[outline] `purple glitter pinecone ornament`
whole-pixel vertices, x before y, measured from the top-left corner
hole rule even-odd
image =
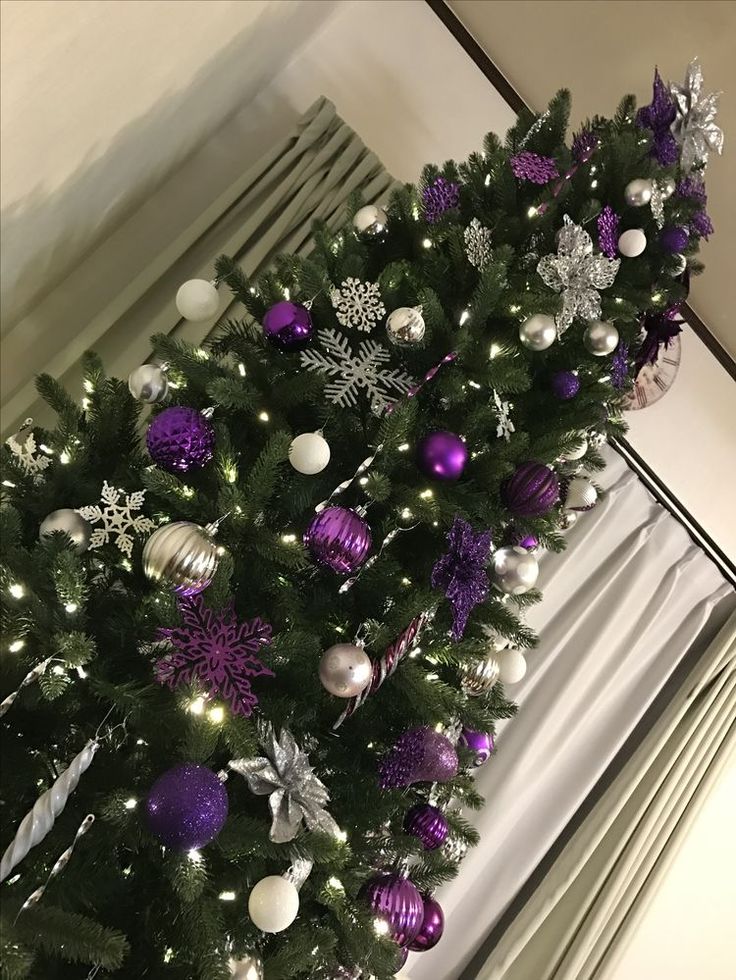
[[[436,223],[448,211],[459,206],[459,185],[440,176],[424,189],[422,196],[425,220],[429,223]]]
[[[205,766],[194,764],[182,764],[172,768],[159,777],[151,788],[145,803],[146,818],[149,829],[164,845],[180,851],[203,847],[215,838],[224,824],[228,814],[228,797],[224,785],[215,773]]]
[[[664,251],[672,254],[676,253],[680,253],[688,246],[689,240],[689,232],[685,227],[679,226],[670,226],[664,228],[660,235],[660,243]]]
[[[303,541],[307,549],[316,562],[340,574],[351,574],[357,571],[366,559],[372,544],[371,532],[368,524],[360,514],[348,508],[336,506],[326,508],[314,517],[303,535]]]
[[[580,380],[576,373],[572,371],[559,371],[554,374],[551,379],[551,387],[555,397],[561,400],[569,400],[575,397],[580,389]]]
[[[421,439],[417,448],[417,462],[423,473],[429,477],[444,481],[450,481],[458,479],[462,474],[468,458],[468,451],[466,445],[458,435],[449,431],[437,430],[427,434]]]
[[[473,765],[479,767],[487,762],[495,748],[493,734],[489,732],[476,731],[465,728],[463,728],[461,733],[460,744],[466,747],[474,753]]]
[[[396,873],[383,873],[366,882],[360,890],[359,897],[366,901],[376,915],[387,923],[391,937],[400,946],[406,946],[414,940],[421,927],[424,914],[424,903],[418,890],[408,878]]]
[[[407,810],[404,821],[404,829],[407,834],[417,837],[424,845],[425,850],[435,850],[443,844],[449,834],[449,827],[446,817],[438,807],[428,803],[420,803]]]
[[[408,730],[401,736],[380,765],[379,785],[384,789],[404,787],[416,782],[445,782],[453,778],[458,772],[458,759],[455,747],[447,737],[431,728],[424,726]]]
[[[304,350],[309,343],[314,333],[314,328],[310,312],[306,306],[286,300],[282,300],[270,307],[266,312],[263,318],[263,325],[264,335],[271,345],[283,352],[294,352]]]
[[[607,204],[602,210],[597,220],[599,247],[603,255],[610,259],[614,259],[618,257],[618,245],[620,216]]]
[[[538,462],[528,461],[519,465],[514,473],[502,486],[501,496],[508,509],[517,516],[540,516],[548,512],[559,499],[559,482],[555,473],[548,467]]]
[[[203,467],[212,460],[215,446],[215,433],[211,421],[199,411],[185,406],[173,406],[163,410],[150,423],[146,437],[146,443],[150,455],[156,464],[167,471],[183,473]]]
[[[588,161],[599,146],[599,139],[591,130],[585,127],[574,138],[572,144],[572,154],[577,163],[581,164]]]
[[[444,929],[444,915],[440,904],[431,895],[423,895],[423,918],[421,926],[415,938],[407,945],[412,952],[420,952],[429,950],[436,946],[442,937]]]

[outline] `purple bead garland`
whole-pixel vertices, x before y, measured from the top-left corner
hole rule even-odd
[[[529,461],[519,465],[513,475],[502,485],[501,494],[503,500],[510,512],[518,516],[540,516],[548,512],[559,499],[559,484],[557,476],[549,467],[537,462]]]
[[[371,548],[372,538],[369,526],[363,517],[353,510],[337,506],[331,506],[326,508],[314,517],[304,534],[303,541],[314,560],[340,574],[352,574],[360,568],[366,559]]]
[[[150,791],[145,804],[146,819],[150,830],[164,845],[179,851],[202,847],[212,841],[224,825],[228,812],[228,798],[224,785],[213,771],[204,766],[195,764],[183,764],[172,768],[157,779]]]
[[[421,803],[414,806],[406,813],[404,821],[404,829],[407,834],[418,838],[423,843],[425,850],[435,850],[443,844],[449,834],[449,826],[446,818],[439,808],[429,803]]]
[[[204,467],[213,457],[215,445],[215,433],[211,421],[200,412],[187,406],[173,406],[163,410],[150,423],[146,437],[146,442],[149,453],[156,464],[169,472],[186,472]]]

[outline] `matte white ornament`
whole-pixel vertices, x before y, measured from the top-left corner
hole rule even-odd
[[[503,685],[512,685],[521,681],[525,675],[527,670],[527,663],[523,653],[519,650],[510,648],[502,651],[497,656],[499,668],[499,679]]]
[[[182,284],[177,292],[175,301],[177,309],[183,318],[195,322],[200,322],[208,320],[215,316],[219,307],[219,296],[216,288],[213,283],[202,279],[191,279]]]
[[[289,461],[292,467],[299,472],[306,475],[314,475],[325,469],[329,462],[331,453],[329,444],[319,432],[298,434],[291,443],[289,449]]]
[[[89,546],[92,532],[90,525],[79,513],[72,509],[66,508],[51,512],[42,522],[39,529],[39,541],[59,531],[63,531],[68,535],[78,553],[86,551]]]
[[[596,356],[605,356],[612,353],[619,344],[619,332],[612,322],[598,320],[590,323],[584,332],[583,339],[584,345],[589,352]]]
[[[626,186],[624,192],[624,197],[627,204],[631,206],[645,206],[651,201],[653,188],[651,180],[643,178],[638,178],[629,182]]]
[[[168,380],[163,370],[159,365],[151,364],[144,364],[132,371],[128,378],[128,385],[131,395],[137,400],[147,404],[157,403],[163,400],[168,392]]]
[[[251,891],[248,903],[249,916],[256,927],[265,933],[276,933],[283,931],[295,921],[299,910],[299,894],[295,885],[281,876],[273,875],[260,880]]]
[[[357,235],[364,240],[368,240],[382,237],[388,229],[388,218],[386,210],[382,207],[377,205],[366,205],[358,210],[353,219],[353,227]]]
[[[534,556],[523,548],[518,546],[506,546],[496,551],[493,556],[493,581],[504,593],[517,595],[525,593],[535,586],[539,571],[538,562]]]
[[[574,477],[567,485],[564,495],[564,506],[566,510],[573,511],[586,511],[592,509],[595,505],[597,501],[597,492],[594,485],[585,477]]]
[[[536,314],[524,320],[519,329],[519,336],[523,345],[529,349],[537,352],[545,350],[550,347],[557,337],[557,329],[554,318],[546,314]]]
[[[647,245],[646,235],[642,229],[630,229],[623,232],[618,239],[618,250],[623,256],[632,258],[638,256],[643,253]]]
[[[586,437],[582,436],[579,446],[575,449],[573,449],[564,454],[562,458],[567,461],[575,461],[580,459],[588,452],[588,442]]]

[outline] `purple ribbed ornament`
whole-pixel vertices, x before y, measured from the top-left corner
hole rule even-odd
[[[472,730],[463,727],[461,735],[460,743],[474,753],[473,765],[478,767],[486,763],[490,757],[495,747],[492,733]]]
[[[458,770],[458,759],[455,747],[447,737],[431,728],[424,726],[408,730],[400,737],[380,766],[379,783],[382,789],[405,787],[416,782],[446,782],[454,777]]]
[[[679,226],[670,226],[663,229],[660,235],[660,243],[664,251],[671,253],[680,253],[688,246],[689,240],[689,232],[685,227]]]
[[[569,400],[575,397],[580,388],[580,381],[577,375],[571,371],[559,371],[554,374],[551,379],[551,387],[554,394],[559,400]]]
[[[216,774],[205,766],[194,764],[181,764],[169,770],[157,779],[150,791],[145,804],[146,819],[149,829],[164,845],[179,851],[184,851],[201,847],[211,842],[220,831],[228,815],[228,799],[225,787]]]
[[[421,439],[417,448],[417,458],[418,464],[423,473],[429,477],[444,481],[452,481],[458,479],[462,474],[468,458],[468,450],[461,438],[454,433],[443,430],[438,430],[429,433]]]
[[[559,499],[559,484],[557,476],[550,468],[538,462],[528,461],[519,465],[513,475],[503,484],[501,494],[503,500],[510,512],[518,516],[539,516],[547,513]]]
[[[215,433],[211,421],[200,412],[192,408],[183,406],[173,406],[163,410],[150,422],[146,437],[146,443],[150,456],[158,466],[170,472],[185,472],[203,467],[212,460],[215,446]]]
[[[426,895],[423,898],[423,920],[419,931],[413,940],[409,943],[408,947],[411,951],[420,952],[429,950],[436,946],[442,937],[444,929],[444,915],[441,906],[432,896]]]
[[[263,325],[264,335],[271,345],[283,352],[292,352],[304,350],[313,336],[314,328],[310,312],[304,305],[284,300],[276,303],[267,310],[263,318]]]
[[[405,946],[412,942],[421,928],[424,912],[424,903],[421,895],[413,883],[407,878],[395,873],[383,873],[365,883],[359,893],[359,897],[366,901],[376,915],[387,923],[392,938],[400,946]]]
[[[446,817],[438,807],[428,803],[420,803],[407,810],[404,821],[404,829],[407,834],[417,837],[423,843],[425,850],[435,850],[443,844],[449,834],[449,828]]]
[[[333,506],[326,508],[313,518],[303,536],[303,541],[307,549],[316,562],[340,574],[351,574],[358,570],[365,560],[371,548],[372,538],[368,523],[355,511],[345,507]]]

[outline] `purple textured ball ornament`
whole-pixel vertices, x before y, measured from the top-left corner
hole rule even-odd
[[[539,516],[548,512],[559,499],[559,484],[557,476],[550,468],[540,463],[529,461],[519,465],[513,475],[503,484],[501,494],[503,500],[510,512],[518,516]]]
[[[368,881],[363,885],[358,896],[366,901],[376,915],[387,923],[392,939],[400,946],[406,946],[412,942],[421,928],[424,912],[424,903],[421,895],[413,883],[407,878],[395,873],[383,873]]]
[[[664,251],[671,254],[680,253],[687,248],[689,241],[689,232],[685,227],[679,226],[671,226],[663,229],[660,235],[660,243]]]
[[[487,762],[495,748],[493,735],[489,732],[474,731],[463,727],[459,744],[466,747],[474,753],[473,765],[479,767]]]
[[[228,814],[228,797],[224,785],[215,773],[205,766],[194,764],[181,764],[170,769],[157,779],[150,791],[145,804],[146,819],[149,829],[164,845],[180,851],[203,847],[214,839],[223,827]]]
[[[282,352],[296,352],[305,349],[313,336],[314,328],[310,312],[304,305],[285,300],[275,304],[266,311],[263,320],[264,335],[270,344]]]
[[[384,789],[404,787],[416,782],[445,782],[453,778],[458,772],[458,756],[453,743],[444,735],[428,727],[418,727],[407,731],[401,736],[381,764],[379,772],[379,785]]]
[[[454,433],[443,430],[437,430],[429,433],[421,439],[417,449],[417,459],[419,467],[428,477],[444,481],[450,481],[457,480],[462,474],[468,458],[468,450],[461,438]]]
[[[362,516],[355,511],[345,507],[333,506],[326,508],[313,518],[303,536],[303,542],[314,560],[340,574],[351,574],[357,571],[365,561],[372,544],[371,532],[368,524]]]
[[[423,897],[423,919],[420,929],[414,939],[407,945],[411,951],[418,952],[427,951],[435,947],[442,937],[444,929],[444,916],[442,908],[432,896],[427,895]]]
[[[404,821],[404,829],[407,834],[417,837],[424,845],[425,850],[434,850],[440,847],[445,841],[449,832],[449,826],[446,818],[440,809],[432,804],[421,803],[414,806],[406,813]]]
[[[559,371],[554,374],[551,379],[551,387],[554,394],[559,400],[569,400],[575,397],[580,389],[580,381],[577,375],[571,371]]]
[[[210,419],[193,408],[182,406],[173,406],[163,410],[150,423],[146,437],[146,443],[150,456],[156,464],[167,471],[183,473],[203,467],[212,460],[215,446],[215,433]]]

